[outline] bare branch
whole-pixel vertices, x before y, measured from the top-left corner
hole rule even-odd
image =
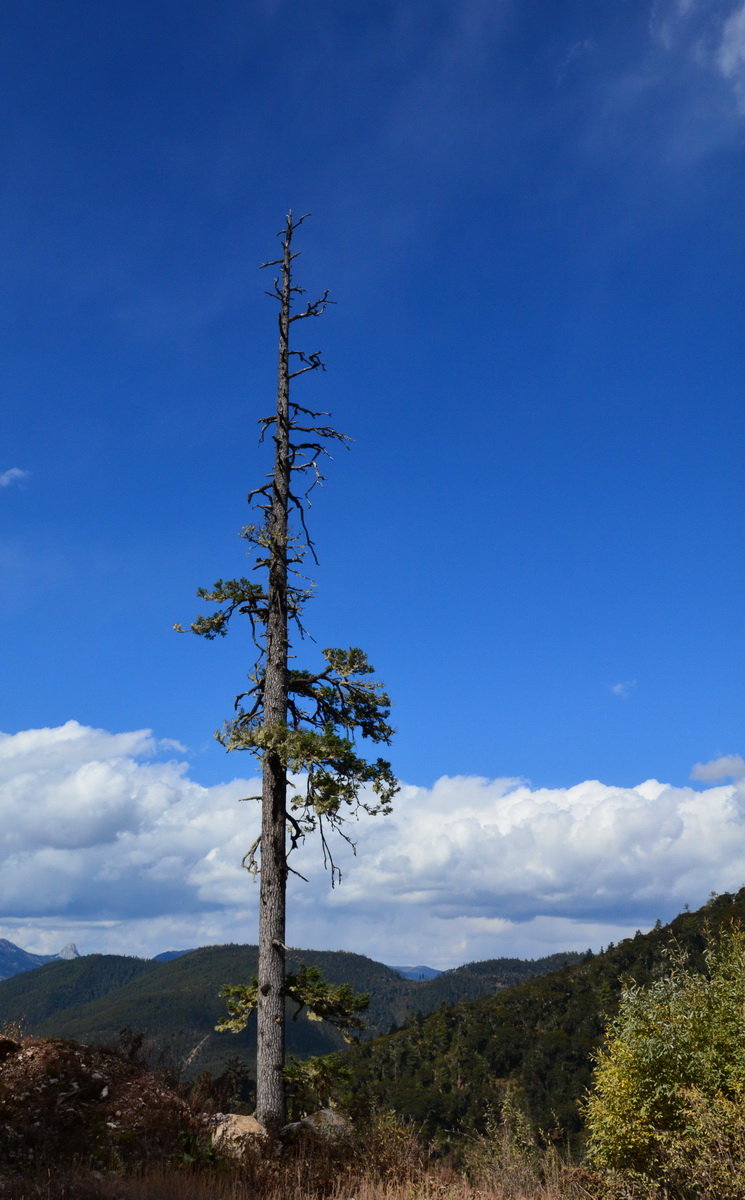
[[[260,865],[256,858],[256,853],[260,846],[261,842],[261,835],[259,835],[250,846],[249,849],[243,857],[240,865],[251,874],[255,876],[260,873]]]
[[[288,379],[292,380],[308,372],[318,370],[326,371],[326,364],[319,359],[315,361],[311,361],[305,366],[288,375]]]
[[[325,411],[317,411],[311,410],[291,400],[290,407],[294,414],[301,413],[313,419],[316,419],[320,417],[330,417],[332,413]]]
[[[288,494],[288,499],[298,513],[305,538],[307,547],[315,563],[319,562],[315,547],[315,543],[311,537],[306,523],[305,508],[301,501],[291,493]]]
[[[285,810],[285,818],[291,827],[290,834],[291,843],[288,854],[295,850],[300,843],[304,841],[305,837],[305,833],[298,821],[289,811]]]
[[[274,486],[271,482],[258,488],[252,489],[247,495],[247,503],[251,504],[255,496],[260,495],[269,498]]]
[[[327,289],[320,298],[314,301],[309,301],[304,311],[291,314],[289,318],[290,323],[308,318],[322,315],[326,310],[329,304],[336,303],[329,299],[330,293]]]
[[[318,828],[322,847],[324,866],[330,873],[332,888],[341,883],[343,873],[336,863],[329,845],[323,823],[324,817],[319,813],[318,818]],[[356,845],[338,822],[331,822],[333,828],[352,849],[356,855]]]

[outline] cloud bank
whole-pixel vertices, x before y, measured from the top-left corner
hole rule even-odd
[[[443,966],[503,954],[533,956],[561,948],[597,947],[703,901],[711,891],[733,890],[745,883],[745,778],[711,788],[675,787],[652,780],[624,789],[589,780],[565,789],[534,788],[522,780],[444,777],[429,788],[404,785],[391,818],[363,818],[354,829],[358,855],[340,846],[343,885],[332,890],[311,841],[299,852],[296,865],[310,882],[290,882],[290,941],[297,946],[356,950],[386,961],[424,961]],[[257,779],[240,779],[206,788],[192,780],[177,743],[158,741],[148,730],[113,734],[70,722],[60,727],[0,735],[0,934],[32,949],[53,950],[64,941],[77,940],[81,949],[148,954],[210,942],[254,940],[258,889],[239,864],[256,828],[257,805],[238,801],[257,792]],[[703,781],[738,774],[744,760],[729,756],[694,768]]]

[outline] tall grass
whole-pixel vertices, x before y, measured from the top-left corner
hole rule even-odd
[[[600,1196],[582,1171],[564,1164],[554,1151],[524,1155],[513,1142],[496,1144],[491,1134],[470,1143],[467,1164],[458,1170],[441,1161],[434,1161],[413,1130],[389,1117],[380,1117],[349,1141],[302,1143],[274,1155],[259,1144],[250,1145],[240,1160],[205,1154],[201,1162],[142,1167],[139,1173],[98,1172],[81,1168],[67,1173],[46,1169],[32,1178],[0,1179],[0,1200],[586,1200]]]

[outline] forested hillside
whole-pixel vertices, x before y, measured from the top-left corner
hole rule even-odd
[[[560,1138],[577,1135],[583,1122],[578,1104],[590,1081],[592,1056],[599,1043],[607,1018],[617,1010],[622,979],[645,983],[665,970],[665,953],[674,941],[690,953],[693,967],[702,967],[706,927],[715,929],[730,918],[745,923],[745,891],[718,896],[696,913],[683,913],[668,925],[626,940],[597,955],[588,954],[579,963],[481,999],[445,1007],[398,1032],[357,1047],[343,1055],[342,1063],[350,1072],[351,1086],[341,1087],[339,1098],[347,1106],[381,1105],[413,1119],[431,1134],[448,1130],[482,1130],[490,1112],[498,1108],[506,1080],[516,1081],[528,1115],[539,1128]]]
[[[434,1012],[441,1004],[452,1004],[462,1000],[473,999],[510,987],[579,961],[583,956],[575,952],[562,952],[534,960],[526,960],[514,958],[499,958],[469,963],[442,974],[424,983],[412,998],[418,1012],[424,1015]]]
[[[244,982],[256,973],[256,946],[230,945],[204,948],[164,961],[98,955],[86,956],[70,962],[56,962],[0,983],[0,1022],[21,1022],[30,1032],[106,1043],[115,1041],[123,1028],[145,1034],[145,1049],[154,1060],[164,1053],[177,1067],[199,1047],[189,1066],[190,1073],[206,1069],[219,1073],[231,1057],[246,1059],[252,1069],[255,1050],[255,1022],[241,1034],[215,1033],[214,1025],[226,1015],[225,1001],[218,995],[223,984]],[[301,963],[319,967],[331,983],[348,983],[355,991],[370,994],[366,1038],[384,1034],[414,1017],[434,1012],[445,1000],[488,994],[556,966],[556,962],[577,957],[571,954],[527,963],[512,959],[491,960],[452,970],[432,980],[420,982],[403,979],[396,971],[359,954],[310,951],[290,952],[287,969],[295,971]],[[335,1052],[344,1045],[340,1036],[330,1025],[302,1018],[288,1022],[288,1052],[298,1057]]]
[[[51,962],[0,982],[0,1024],[10,1022],[19,1023],[30,1032],[40,1031],[45,1022],[56,1015],[76,1006],[98,1001],[134,980],[159,969],[153,961],[138,958],[110,955],[88,955],[71,960]]]

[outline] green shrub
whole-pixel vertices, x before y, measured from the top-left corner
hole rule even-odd
[[[672,1196],[740,1200],[745,1193],[745,1126],[742,1111],[745,1094],[745,930],[733,926],[706,947],[706,973],[694,973],[678,958],[664,977],[646,987],[632,986],[624,990],[618,1015],[607,1030],[605,1044],[597,1058],[593,1088],[586,1105],[589,1157],[594,1166],[623,1175],[627,1189],[636,1183],[641,1193],[652,1183],[666,1187]]]

